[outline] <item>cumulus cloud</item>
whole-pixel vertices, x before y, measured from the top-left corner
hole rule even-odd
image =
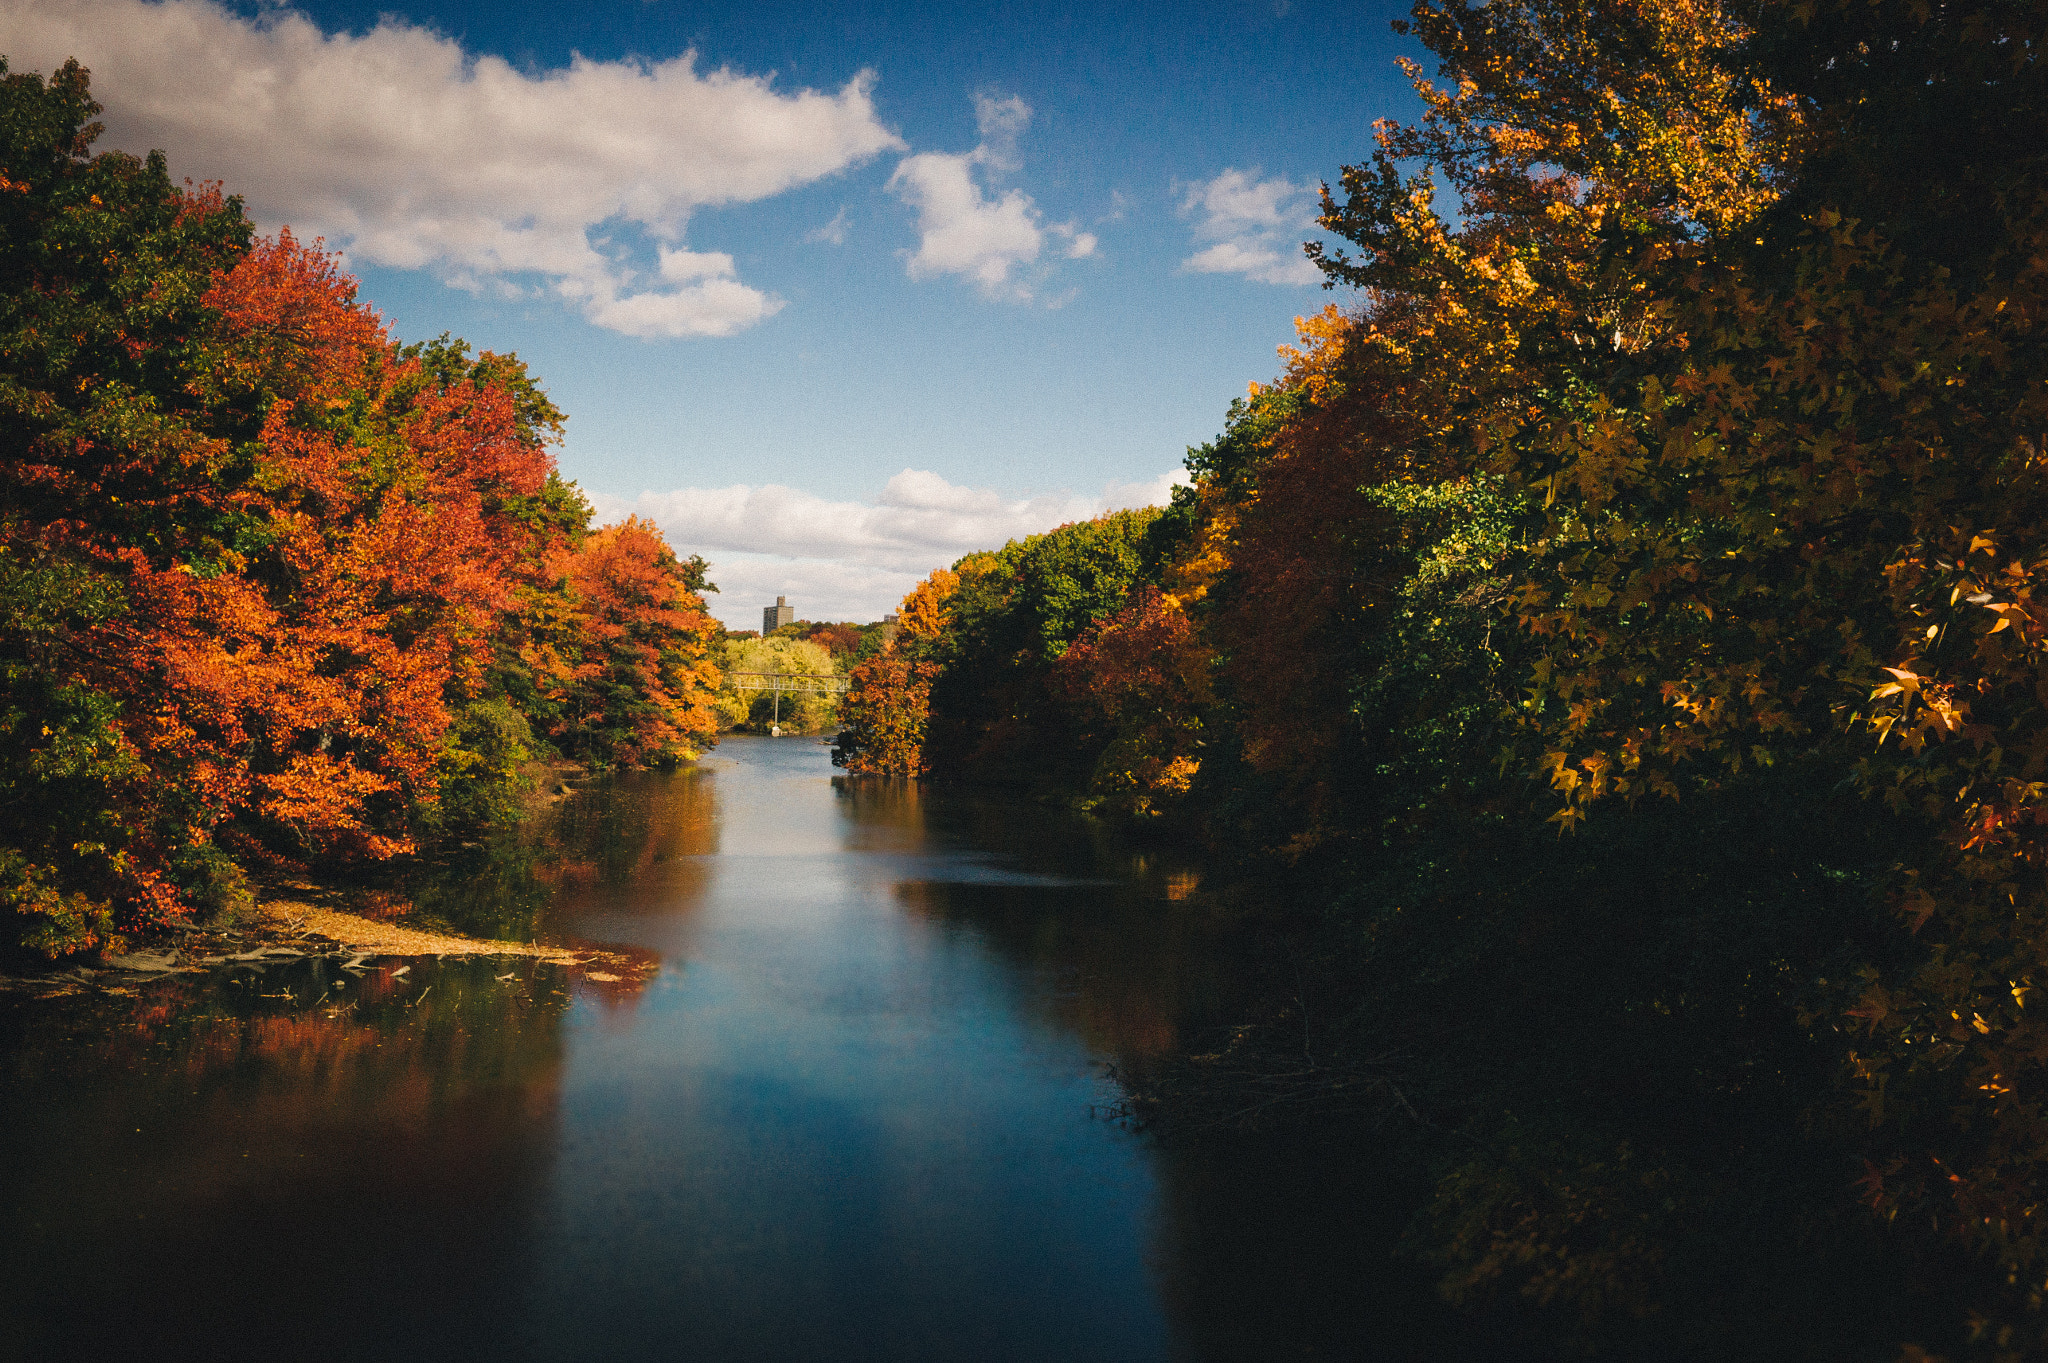
[[[0,0],[0,34],[14,70],[50,70],[71,55],[90,67],[109,129],[102,146],[170,151],[174,173],[225,180],[266,227],[287,223],[303,236],[323,235],[360,262],[433,271],[456,286],[547,290],[575,305],[595,324],[639,336],[725,336],[764,319],[782,302],[737,280],[730,256],[675,250],[695,210],[767,198],[904,146],[877,118],[865,71],[836,92],[775,90],[770,78],[698,69],[694,52],[661,62],[573,60],[567,68],[524,72],[495,57],[469,55],[455,40],[388,15],[364,35],[330,34],[293,10],[266,8],[250,19],[207,0]],[[660,248],[660,267],[651,279],[605,229],[636,228]]]
[[[1302,235],[1315,229],[1319,203],[1314,186],[1297,185],[1283,177],[1260,180],[1258,171],[1225,170],[1211,180],[1186,187],[1180,212],[1195,219],[1193,236],[1208,246],[1182,261],[1182,268],[1191,272],[1239,274],[1253,281],[1286,285],[1322,283],[1323,275],[1300,251]]]
[[[1084,258],[1096,252],[1098,239],[1068,223],[1047,224],[1031,196],[1016,188],[994,192],[983,182],[1022,167],[1017,145],[1033,114],[1030,106],[1018,96],[999,97],[986,93],[974,96],[981,143],[967,153],[920,153],[901,160],[888,184],[918,214],[919,247],[907,257],[907,273],[915,280],[951,273],[974,281],[986,295],[1028,302],[1034,295],[1033,283],[1016,276],[1039,260],[1050,234],[1067,258]]]
[[[992,490],[955,485],[933,472],[906,469],[890,479],[872,502],[835,501],[779,484],[644,492],[634,500],[600,496],[592,499],[606,520],[636,514],[656,521],[680,553],[703,553],[721,590],[711,609],[733,627],[756,627],[760,606],[778,594],[790,595],[804,618],[872,620],[893,609],[919,578],[973,550],[984,549],[1112,509],[1163,504],[1187,474],[1179,470],[1146,482],[1109,485],[1098,498],[1063,492],[1032,498],[1007,498]]]
[[[921,242],[906,264],[913,280],[951,273],[971,279],[989,293],[1029,296],[1028,290],[1010,285],[1013,268],[1037,260],[1044,240],[1030,196],[1014,188],[990,199],[973,179],[974,154],[924,153],[904,159],[889,183],[917,213]]]
[[[787,596],[801,620],[870,622],[895,609],[921,575],[843,561],[722,552],[711,556],[710,579],[720,591],[706,597],[709,612],[731,629],[759,629],[762,607],[773,603],[778,596]]]

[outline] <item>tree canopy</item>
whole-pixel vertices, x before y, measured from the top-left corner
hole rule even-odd
[[[1232,405],[1222,435],[1187,458],[1193,480],[1090,588],[1072,568],[1125,534],[1109,524],[961,560],[906,601],[902,665],[931,669],[893,694],[928,705],[903,768],[961,780],[1002,776],[1199,836],[1311,920],[1349,1021],[1322,1023],[1331,1054],[1419,1056],[1401,1101],[1446,1132],[1438,1195],[1416,1232],[1461,1301],[1547,1301],[1593,1344],[1686,1309],[1673,1247],[1687,1234],[1891,1245],[1882,1254],[1986,1256],[1942,1344],[2002,1357],[2042,1351],[2046,1068],[2033,999],[2048,924],[2048,651],[2042,458],[2048,232],[2040,7],[2014,3],[1422,0],[1405,26],[1439,63],[1410,66],[1424,116],[1376,128],[1376,144],[1325,193],[1316,262],[1352,301],[1302,319],[1279,376]],[[1731,1206],[1769,1186],[1808,1231],[1747,1225]],[[1580,1095],[1634,1069],[1664,1078],[1595,1113]],[[1332,1063],[1324,1079],[1382,1093],[1383,1074]],[[1271,1033],[1308,1023],[1275,996]]]
[[[549,449],[564,419],[515,356],[474,353],[458,340],[399,345],[321,245],[255,235],[238,201],[215,186],[175,185],[164,157],[91,152],[99,127],[85,72],[72,62],[51,76],[0,76],[0,474],[0,803],[0,897],[19,911],[22,940],[53,954],[108,944],[133,927],[171,921],[243,894],[244,868],[391,857],[462,821],[501,815],[522,763],[541,749],[596,763],[685,759],[712,729],[702,563],[681,561],[641,522],[591,531],[589,505],[556,474]]]

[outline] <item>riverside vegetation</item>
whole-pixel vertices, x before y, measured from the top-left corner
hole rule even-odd
[[[2025,1357],[2048,1353],[2042,1177],[2048,1158],[2048,1040],[2034,995],[2048,933],[2048,494],[2048,220],[2039,4],[1910,0],[1423,2],[1406,28],[1438,58],[1417,126],[1390,125],[1325,200],[1319,265],[1352,302],[1303,319],[1278,377],[1237,401],[1171,506],[1067,527],[938,569],[904,601],[896,645],[860,649],[837,757],[850,771],[1015,783],[1210,851],[1209,904],[1244,921],[1268,984],[1216,1047],[1129,1073],[1133,1112],[1169,1135],[1289,1125],[1418,1172],[1404,1247],[1465,1310],[1611,1357]],[[163,158],[98,153],[85,72],[0,78],[0,888],[17,948],[63,957],[235,906],[250,875],[367,865],[504,823],[539,760],[618,766],[686,761],[722,722],[704,569],[638,520],[601,528],[547,453],[562,417],[515,358],[392,338],[319,246],[258,237],[223,187],[176,185]]]
[[[175,184],[162,154],[92,153],[98,108],[75,61],[45,79],[0,68],[0,810],[0,895],[9,945],[52,956],[118,948],[137,932],[230,913],[248,898],[249,875],[342,871],[463,839],[514,816],[520,795],[551,760],[601,768],[687,761],[715,731],[716,671],[702,560],[679,558],[643,520],[602,527],[548,452],[564,418],[514,356],[473,352],[460,341],[397,342],[320,245],[257,237],[237,200],[215,185]]]
[[[1211,849],[1211,902],[1245,916],[1273,962],[1265,1001],[1209,1053],[1132,1075],[1135,1113],[1168,1133],[1292,1124],[1419,1170],[1405,1252],[1436,1267],[1449,1299],[1595,1353],[1660,1357],[2027,1357],[2048,1354],[2048,1035],[2035,989],[2048,975],[2048,198],[2040,4],[1906,0],[1422,1],[1403,26],[1439,63],[1410,69],[1426,111],[1415,126],[1381,123],[1372,153],[1325,192],[1316,264],[1355,301],[1303,319],[1275,382],[1251,385],[1165,511],[1114,513],[935,570],[903,603],[897,646],[856,668],[838,760],[853,771],[1014,783]]]
[[[777,727],[786,733],[815,734],[835,729],[839,718],[837,693],[820,690],[783,692],[778,703],[772,692],[756,687],[745,674],[780,673],[787,677],[843,680],[851,668],[881,652],[887,627],[882,623],[797,621],[780,627],[764,638],[752,630],[724,632],[714,655],[725,679],[716,702],[721,728],[766,733]]]

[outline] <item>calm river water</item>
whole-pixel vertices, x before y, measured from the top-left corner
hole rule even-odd
[[[837,779],[816,740],[731,738],[695,769],[602,783],[423,896],[437,915],[472,929],[633,948],[660,961],[645,983],[528,961],[377,960],[352,977],[325,961],[174,977],[127,997],[9,1003],[0,1020],[0,1356],[653,1358],[821,1360],[1441,1357],[1454,1352],[1425,1283],[1390,1268],[1369,1173],[1335,1174],[1370,1163],[1264,1150],[1161,1151],[1096,1112],[1115,1098],[1101,1065],[1140,1062],[1227,1013],[1228,956],[1179,900],[1191,877],[1063,815],[908,786]]]

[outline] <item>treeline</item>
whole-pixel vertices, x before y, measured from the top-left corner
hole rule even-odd
[[[859,662],[852,671],[853,689],[842,706],[843,730],[835,760],[858,772],[917,775],[926,771],[1081,792],[1116,791],[1131,809],[1150,811],[1149,788],[1128,790],[1120,774],[1095,779],[1098,766],[1146,759],[1119,746],[1109,752],[1083,698],[1108,682],[1099,628],[1132,601],[1133,610],[1145,609],[1139,584],[1158,574],[1158,550],[1147,541],[1157,511],[1123,511],[963,558],[950,569],[937,570],[901,603],[897,644]],[[1085,633],[1089,642],[1071,657],[1066,656]],[[1112,632],[1135,623],[1119,618]]]
[[[458,340],[398,344],[328,253],[291,237],[258,238],[235,197],[172,180],[163,157],[91,152],[100,128],[85,72],[72,62],[46,81],[0,67],[0,689],[0,901],[13,910],[1,935],[53,955],[113,944],[124,934],[246,900],[248,872],[381,860],[507,817],[540,760],[636,765],[688,759],[715,729],[714,624],[703,611],[704,563],[677,557],[650,523],[603,526],[548,452],[564,419],[514,356],[474,352]]]
[[[838,724],[838,694],[822,690],[773,692],[758,686],[759,677],[746,674],[780,673],[792,677],[842,679],[853,666],[881,652],[888,632],[884,623],[818,622],[805,620],[780,626],[764,638],[755,630],[726,631],[721,638],[717,657],[726,680],[717,702],[722,727],[767,732],[774,728],[800,734],[820,733]]]
[[[1902,1343],[1997,1358],[2045,1353],[2048,1036],[2035,990],[2048,970],[2048,188],[2039,4],[1423,1],[1406,26],[1440,61],[1416,126],[1380,125],[1377,147],[1323,201],[1332,247],[1309,253],[1357,301],[1304,320],[1279,378],[1236,403],[1171,508],[1072,526],[937,571],[905,601],[899,646],[858,670],[841,759],[855,770],[1017,781],[1203,840],[1240,871],[1238,900],[1266,900],[1301,952],[1266,1012],[1221,1051],[1139,1085],[1156,1118],[1244,1112],[1386,1117],[1425,1148],[1432,1176],[1410,1240],[1459,1302],[1520,1305],[1587,1346],[1659,1356],[1895,1357]]]

